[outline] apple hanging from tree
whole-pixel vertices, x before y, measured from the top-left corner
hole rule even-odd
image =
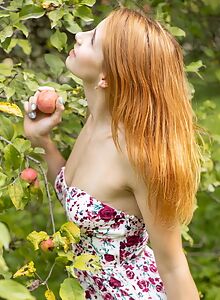
[[[20,177],[20,178],[29,183],[30,183],[34,182],[37,178],[38,174],[37,171],[32,168],[26,168],[21,172]]]
[[[46,240],[45,240],[40,243],[40,249],[41,247],[42,251],[47,252],[48,250],[52,250],[54,247],[54,243],[52,239],[50,238]]]
[[[41,91],[37,99],[37,107],[41,112],[45,113],[50,114],[54,112],[56,107],[56,101],[59,95],[54,91],[48,90],[44,90],[42,91]]]

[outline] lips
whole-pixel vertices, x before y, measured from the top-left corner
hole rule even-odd
[[[72,49],[69,53],[70,56],[74,56],[75,58],[76,55],[74,49]]]

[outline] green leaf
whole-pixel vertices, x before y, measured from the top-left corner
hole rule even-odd
[[[3,256],[2,255],[0,250],[0,274],[3,275],[7,272],[8,272],[9,269],[5,261]]]
[[[0,18],[7,17],[10,15],[8,11],[2,10],[0,12]]]
[[[93,21],[94,19],[90,8],[85,6],[79,6],[79,8],[78,6],[74,12],[74,16],[78,17],[85,21]]]
[[[24,34],[27,38],[29,34],[28,28],[22,23],[17,23],[12,25],[14,26],[14,27],[22,31],[23,35]]]
[[[62,72],[65,66],[64,62],[61,60],[59,56],[51,54],[45,54],[45,60],[47,64],[50,68],[51,71],[54,75],[59,76]]]
[[[9,144],[4,148],[4,152],[5,164],[6,168],[10,169],[9,170],[13,168],[15,170],[19,168],[20,164],[20,162],[21,156],[19,152],[13,145]]]
[[[12,36],[13,34],[13,29],[11,25],[9,25],[5,27],[3,28],[5,29],[1,30],[0,35],[0,39],[1,43],[5,41],[5,39]]]
[[[9,140],[11,140],[14,134],[14,128],[12,123],[10,119],[5,117],[4,115],[0,114],[0,125],[1,123],[0,130],[0,135]]]
[[[22,186],[20,180],[16,180],[14,183],[9,185],[8,188],[8,192],[12,202],[17,210],[23,210],[26,204],[27,204],[27,200],[23,199],[23,196],[24,194]]]
[[[10,13],[10,23],[13,24],[18,22],[19,20],[19,13],[11,12]]]
[[[31,51],[31,45],[29,41],[24,39],[17,39],[17,40],[16,44],[21,47],[23,51],[26,55],[30,55]]]
[[[185,67],[185,71],[188,72],[193,72],[197,74],[200,78],[202,78],[201,74],[198,73],[200,72],[198,72],[201,67],[206,67],[201,60],[198,60],[198,61],[190,63],[189,65]]]
[[[31,277],[35,275],[36,269],[33,261],[30,261],[30,262],[21,267],[20,269],[16,271],[16,272],[13,276],[13,278],[20,277],[20,276],[24,276]]]
[[[6,174],[0,172],[0,187],[4,186],[6,182],[7,176],[8,175],[4,175]]]
[[[74,264],[73,264],[75,268],[77,268],[81,270],[87,270],[93,272],[95,272],[101,269],[102,267],[100,263],[99,258],[98,256],[85,253],[75,257],[75,259]]]
[[[82,30],[78,24],[74,21],[74,17],[71,13],[67,13],[64,17],[65,27],[68,31],[74,34],[78,32],[82,31]]]
[[[15,47],[17,43],[17,39],[13,38],[7,38],[4,43],[4,49],[6,52],[7,53],[8,53]]]
[[[80,79],[80,78],[76,76],[72,73],[69,71],[67,71],[64,75],[67,77],[69,77],[73,79],[76,83],[82,86],[83,84],[82,79]]]
[[[10,65],[5,63],[0,63],[0,74],[6,76],[10,76],[13,68],[14,67]]]
[[[81,3],[80,4],[86,5],[92,7],[96,2],[96,0],[83,0],[79,2]]]
[[[70,240],[70,242],[74,243],[78,243],[80,239],[80,231],[79,227],[73,222],[71,221],[65,223],[61,226],[60,231],[65,233],[66,235]]]
[[[0,280],[0,297],[2,297],[4,299],[10,300],[14,299],[19,300],[35,300],[35,297],[32,296],[26,287],[15,281],[10,279],[6,280]]]
[[[44,231],[36,232],[38,231],[34,231],[32,232],[27,236],[27,240],[31,242],[33,245],[35,250],[38,250],[39,248],[39,244],[44,240],[45,240],[49,239],[49,235],[45,232]]]
[[[47,289],[45,292],[45,298],[48,300],[56,300],[55,296],[52,290]]]
[[[168,30],[175,36],[185,36],[185,31],[184,31],[178,27],[175,27],[169,26]]]
[[[59,231],[57,233],[56,231],[53,235],[53,240],[55,247],[63,247],[65,252],[67,252],[68,248],[69,250],[69,245],[70,243],[67,237],[62,237]]]
[[[24,153],[29,152],[27,151],[31,149],[31,142],[29,140],[25,140],[22,138],[15,138],[17,139],[13,140],[13,145],[20,153]]]
[[[66,268],[67,271],[72,277],[77,278],[78,278],[76,274],[75,273],[75,269],[74,265],[67,265]]]
[[[44,9],[42,7],[35,5],[30,4],[25,6],[21,9],[21,10],[19,14],[20,16],[20,20],[25,20],[29,19],[38,18],[42,17],[45,13]]]
[[[68,31],[74,34],[82,31],[82,30],[78,24],[76,22],[72,21],[73,22],[69,24],[69,23],[65,26],[67,30]]]
[[[31,91],[36,92],[36,90],[37,90],[39,86],[38,82],[37,82],[33,80],[27,79],[25,82],[27,86]]]
[[[9,87],[5,86],[7,87],[4,87],[4,90],[8,101],[15,93],[15,88]]]
[[[9,246],[11,239],[8,229],[4,223],[0,222],[0,233],[1,231],[0,238],[0,244],[2,244],[6,250],[9,250]]]
[[[60,19],[62,18],[65,13],[65,11],[62,7],[61,9],[57,9],[48,13],[47,15],[52,22],[51,25],[51,29],[55,27]]]
[[[84,290],[81,286],[77,279],[73,278],[68,278],[64,280],[64,282],[60,285],[60,289],[59,294],[62,300],[85,300],[85,294]]]
[[[57,51],[61,51],[64,48],[66,47],[67,37],[66,33],[62,32],[59,31],[59,30],[55,30],[57,31],[50,37],[50,41],[53,46],[59,50]]]

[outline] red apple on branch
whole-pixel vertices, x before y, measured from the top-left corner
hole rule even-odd
[[[21,172],[20,177],[22,179],[30,183],[34,182],[36,179],[38,174],[37,171],[31,168],[26,168]]]
[[[54,247],[54,243],[52,239],[50,238],[47,240],[45,240],[40,243],[40,249],[41,247],[42,251],[47,252],[48,250],[52,250]]]

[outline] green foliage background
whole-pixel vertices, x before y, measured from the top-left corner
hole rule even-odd
[[[219,89],[220,79],[220,2],[216,0],[177,0],[163,1],[159,0],[143,1],[76,0],[34,1],[24,0],[0,1],[0,101],[17,104],[23,112],[23,104],[36,90],[39,86],[46,85],[53,86],[65,100],[65,110],[62,123],[54,129],[51,135],[65,159],[69,156],[76,138],[85,121],[87,104],[85,100],[81,81],[69,72],[65,67],[65,60],[69,51],[75,45],[74,35],[79,31],[89,30],[94,27],[115,7],[119,5],[139,9],[151,14],[165,25],[176,37],[183,48],[187,75],[190,83],[193,107],[198,117],[199,124],[207,129],[204,147],[205,151],[200,187],[197,195],[198,205],[191,224],[183,230],[183,243],[192,274],[200,293],[201,299],[212,300],[220,299],[220,144],[220,93]],[[51,224],[49,220],[48,197],[46,193],[43,175],[40,176],[40,191],[36,193],[31,192],[26,184],[19,181],[19,173],[25,167],[39,168],[30,157],[39,161],[45,171],[47,167],[41,155],[43,149],[31,147],[29,141],[25,139],[23,129],[23,118],[0,112],[0,136],[7,140],[0,139],[0,221],[7,226],[11,239],[7,248],[7,232],[0,239],[0,286],[3,281],[9,280],[14,273],[27,262],[34,260],[38,273],[45,279],[50,271],[55,258],[53,253],[36,252],[26,238],[31,231],[46,231],[51,235]],[[56,264],[48,281],[49,286],[59,300],[60,285],[68,275],[62,262]],[[53,201],[56,230],[66,221],[63,209],[57,201],[53,187],[49,183],[49,190]],[[41,285],[30,294],[37,299],[44,299],[45,286]],[[31,280],[25,276],[15,280],[26,286]],[[13,183],[16,188],[16,197],[9,189]],[[24,293],[24,299],[33,299]],[[66,299],[64,294],[61,299]]]

